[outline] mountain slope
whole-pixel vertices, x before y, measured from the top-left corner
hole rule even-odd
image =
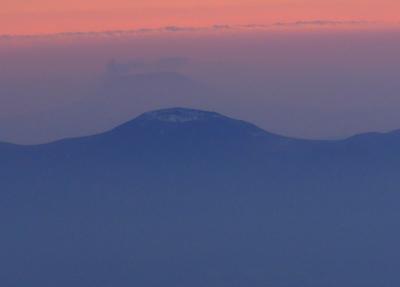
[[[23,185],[41,189],[45,184],[50,189],[66,180],[71,186],[96,183],[101,186],[102,181],[106,181],[110,185],[121,183],[127,186],[136,183],[147,189],[159,189],[163,182],[174,182],[178,189],[186,181],[185,185],[212,183],[208,188],[218,188],[214,185],[226,185],[226,181],[238,185],[245,185],[250,182],[258,189],[278,189],[282,186],[295,188],[300,185],[306,186],[311,184],[322,185],[329,181],[334,185],[338,182],[360,188],[366,188],[371,185],[386,183],[397,182],[397,167],[400,162],[400,134],[395,132],[386,134],[364,134],[340,141],[313,141],[293,139],[269,133],[249,123],[229,118],[217,113],[189,109],[171,108],[146,113],[108,132],[99,135],[82,138],[70,139],[48,144],[35,146],[18,146],[8,145],[0,146],[4,159],[8,159],[2,167],[4,174],[8,174],[3,184],[16,184],[16,189],[25,189]],[[158,178],[157,182],[152,181],[154,177]]]

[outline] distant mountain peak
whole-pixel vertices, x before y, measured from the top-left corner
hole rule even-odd
[[[170,108],[168,109],[164,109],[152,111],[143,114],[138,118],[145,120],[155,120],[165,122],[180,123],[205,120],[210,119],[221,118],[225,117],[217,113],[199,110],[184,108]]]

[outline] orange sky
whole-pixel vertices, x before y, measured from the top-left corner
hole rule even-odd
[[[400,0],[394,0],[1,0],[1,4],[0,17],[0,34],[38,34],[64,32],[115,30],[121,29],[151,28],[171,25],[180,26],[205,26],[217,24],[266,24],[277,21],[284,22],[303,20],[360,20],[394,22],[399,22]]]

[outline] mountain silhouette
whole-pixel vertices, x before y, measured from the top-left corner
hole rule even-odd
[[[400,282],[397,270],[400,213],[399,203],[400,132],[372,133],[334,141],[320,141],[289,138],[268,132],[250,123],[230,118],[218,113],[184,108],[170,108],[146,113],[107,132],[98,135],[63,140],[47,144],[31,146],[0,144],[1,163],[0,168],[0,223],[2,227],[0,269],[1,284],[5,286],[105,286],[308,286],[397,286]]]

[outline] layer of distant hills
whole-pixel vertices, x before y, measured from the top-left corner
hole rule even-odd
[[[218,113],[179,108],[148,112],[106,133],[82,138],[69,139],[43,145],[27,146],[0,144],[0,224],[2,231],[0,238],[0,286],[79,287],[96,286],[103,287],[148,286],[195,287],[268,286],[275,287],[322,286],[355,287],[398,286],[400,282],[397,266],[400,237],[400,132],[364,134],[338,141],[318,141],[289,138],[267,132],[249,123],[226,117]]]

